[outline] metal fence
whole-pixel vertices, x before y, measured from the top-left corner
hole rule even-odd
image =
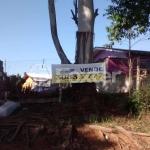
[[[16,99],[18,96],[22,98],[26,97],[24,96],[31,97],[47,97],[47,93],[44,95],[39,95],[39,93],[34,94],[32,93],[25,93],[27,94],[22,93],[22,89],[21,87],[22,83],[22,79],[24,76],[25,71],[27,73],[44,74],[50,75],[52,74],[51,69],[51,65],[54,64],[60,64],[61,62],[59,58],[55,58],[57,59],[49,59],[33,60],[29,60],[11,61],[3,61],[3,72],[4,72],[6,72],[6,76],[5,73],[3,73],[3,77],[3,81],[0,82],[0,100],[3,99],[5,99],[6,93],[7,93],[8,98],[12,98]],[[71,62],[74,62],[74,59],[70,59]],[[8,83],[9,86],[7,86],[7,81]],[[19,77],[20,75],[21,79],[17,77]],[[8,80],[5,78],[8,77]]]
[[[47,74],[51,74],[51,65],[54,64],[59,64],[61,63],[59,58],[55,59],[49,59],[33,60],[29,60],[13,61],[7,61],[3,63],[3,66],[6,73],[7,71],[7,75],[15,75],[20,74],[22,77],[24,74],[24,72],[31,73]],[[73,60],[75,59],[70,59],[71,62],[75,61]]]

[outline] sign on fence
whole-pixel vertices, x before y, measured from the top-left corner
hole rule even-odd
[[[105,75],[104,77],[106,68],[105,67],[105,63],[104,62],[102,63],[81,64],[53,64],[52,67],[52,82],[55,83],[75,83],[92,82],[97,82],[104,81]]]

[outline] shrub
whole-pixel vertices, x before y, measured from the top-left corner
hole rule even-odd
[[[133,91],[133,92],[127,101],[126,106],[126,107],[130,112],[131,114],[140,115],[141,113],[141,112],[150,110],[150,85],[145,85],[147,86],[143,86],[140,90],[137,90]]]

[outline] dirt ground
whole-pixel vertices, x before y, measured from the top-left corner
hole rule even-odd
[[[150,113],[145,114],[140,118],[134,118],[118,110],[112,110],[104,108],[100,110],[98,116],[87,110],[83,108],[78,105],[74,105],[68,104],[63,106],[57,103],[46,103],[44,104],[22,104],[20,109],[15,112],[9,117],[0,117],[0,150],[63,150],[72,149],[81,150],[79,149],[87,150],[85,149],[92,150],[138,150],[136,149],[146,150],[150,149]]]

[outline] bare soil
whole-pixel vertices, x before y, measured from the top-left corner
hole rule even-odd
[[[43,104],[22,104],[21,108],[8,117],[0,117],[0,150],[55,150],[72,149],[81,150],[79,149],[87,150],[136,150],[140,149],[142,150],[146,150],[150,149],[150,113],[143,113],[141,117],[135,118],[129,115],[125,112],[117,109],[113,109],[101,108],[98,114],[94,114],[94,112],[87,107],[82,107],[85,105],[82,103],[72,104],[68,104],[64,105],[57,103],[47,103]]]

